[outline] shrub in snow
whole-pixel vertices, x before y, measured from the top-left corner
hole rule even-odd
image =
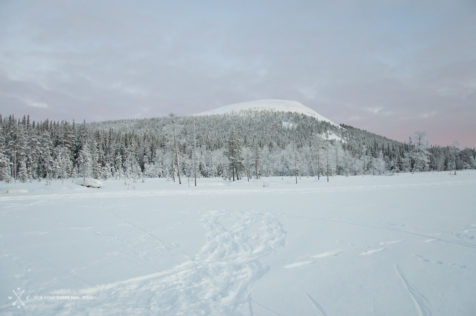
[[[83,181],[81,183],[82,186],[94,188],[100,188],[102,187],[102,183],[99,180],[86,178],[87,179],[83,179]]]

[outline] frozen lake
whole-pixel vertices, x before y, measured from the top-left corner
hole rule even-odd
[[[200,179],[197,189],[185,182],[181,185],[162,179],[146,179],[144,183],[119,180],[104,181],[102,189],[84,188],[70,181],[0,184],[0,314],[81,314],[233,315],[476,315],[476,171],[463,171],[454,176],[448,172],[375,176],[334,177],[327,184],[324,178],[302,178],[296,186],[293,178],[270,178],[232,183],[217,179]]]

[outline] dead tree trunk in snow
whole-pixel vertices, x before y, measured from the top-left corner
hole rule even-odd
[[[180,184],[181,184],[180,167],[179,163],[179,159],[178,148],[176,138],[176,132],[174,115],[172,113],[171,115],[173,126],[173,140],[175,157],[175,161],[177,169],[177,175],[179,183]]]
[[[197,184],[197,178],[196,161],[196,128],[195,119],[193,122],[193,136],[194,140],[193,145],[193,165],[194,181],[194,185],[196,188]]]
[[[295,140],[293,143],[294,159],[294,166],[295,180],[296,185],[298,182],[298,177],[297,160],[296,144]]]
[[[327,182],[329,182],[329,171],[330,173],[329,164],[329,145],[327,142],[326,147],[326,172]]]

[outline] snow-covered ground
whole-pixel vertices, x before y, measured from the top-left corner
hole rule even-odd
[[[476,172],[466,171],[454,176],[447,172],[377,176],[337,177],[326,183],[324,179],[302,178],[296,186],[293,178],[277,178],[229,183],[220,179],[208,180],[200,179],[198,188],[165,180],[150,180],[125,185],[123,180],[105,180],[101,189],[88,188],[66,181],[0,185],[0,314],[66,315],[75,314],[118,315],[148,314],[165,315],[476,315]]]

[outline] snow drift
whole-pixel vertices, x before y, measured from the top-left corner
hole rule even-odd
[[[81,186],[84,186],[90,188],[102,188],[102,184],[100,181],[96,179],[86,178],[87,179],[83,179],[80,183]]]

